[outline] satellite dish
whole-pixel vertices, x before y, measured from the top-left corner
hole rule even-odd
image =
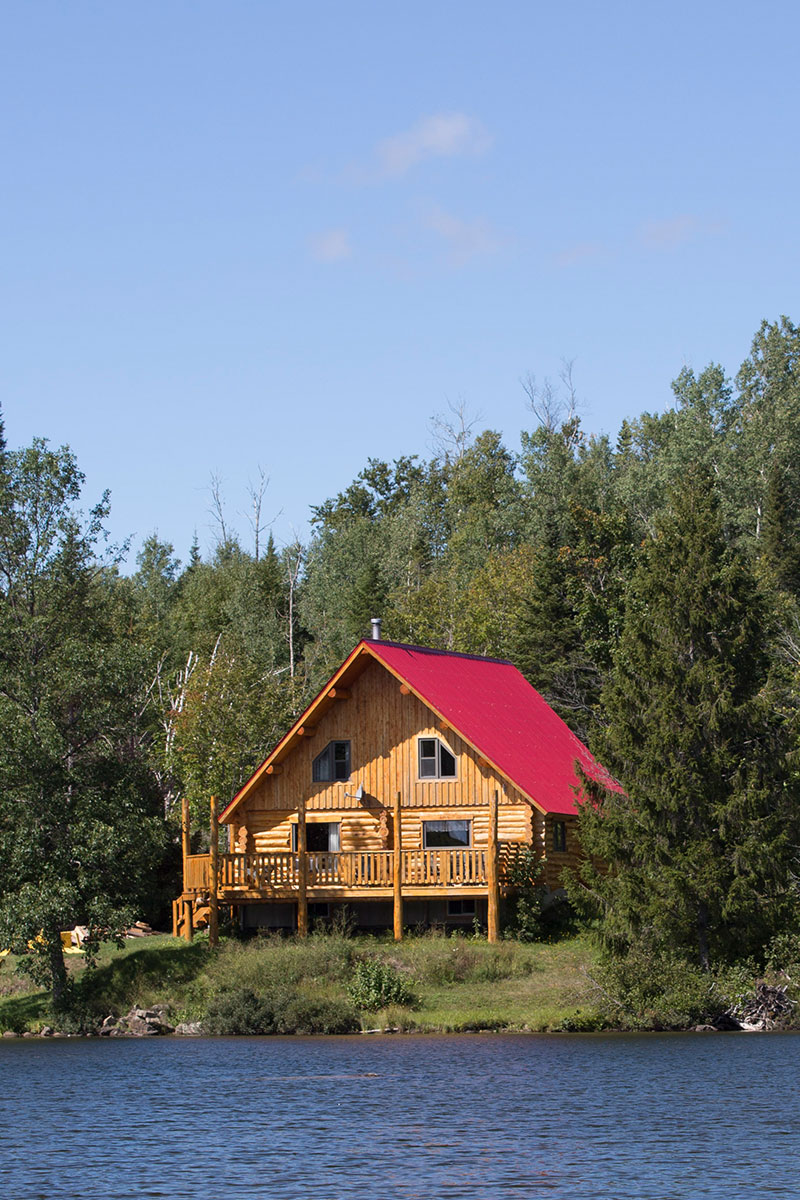
[[[355,797],[359,803],[362,801],[365,793],[365,790],[363,784],[359,784],[355,793]]]

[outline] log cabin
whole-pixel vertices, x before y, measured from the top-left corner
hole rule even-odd
[[[229,833],[226,852],[218,852],[216,809],[212,800],[212,842],[210,855],[189,854],[188,811],[185,806],[183,891],[173,908],[173,931],[190,938],[200,916],[208,915],[214,931],[219,905],[230,906],[242,928],[307,932],[311,924],[331,919],[344,905],[360,930],[393,929],[397,939],[407,927],[481,925],[496,940],[506,864],[522,846],[533,846],[544,859],[543,884],[553,893],[564,868],[575,864],[580,854],[576,830],[580,788],[576,764],[591,778],[616,788],[611,777],[511,662],[381,640],[377,619],[370,639],[363,639],[218,817]]]

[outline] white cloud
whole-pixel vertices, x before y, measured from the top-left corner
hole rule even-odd
[[[439,207],[434,206],[428,209],[423,218],[424,226],[444,240],[448,247],[452,261],[457,265],[462,265],[470,259],[478,255],[495,253],[501,247],[501,239],[488,223],[482,220],[465,221]]]
[[[561,268],[566,268],[577,266],[607,257],[607,248],[599,242],[582,242],[568,247],[557,254],[554,259],[555,265]]]
[[[314,235],[310,240],[310,249],[313,258],[320,262],[327,263],[335,263],[349,258],[352,254],[352,247],[348,231],[342,228],[333,228]]]
[[[399,133],[379,143],[376,152],[381,177],[398,177],[405,174],[418,163],[426,159],[481,154],[490,146],[490,139],[483,126],[477,121],[462,112],[436,114],[423,118],[409,130]]]
[[[722,223],[705,221],[693,215],[683,214],[668,219],[645,222],[640,228],[638,234],[639,240],[648,248],[670,250],[684,244],[695,236],[717,234],[722,231]]]

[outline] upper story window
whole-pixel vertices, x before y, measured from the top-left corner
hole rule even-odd
[[[350,776],[350,741],[331,741],[319,755],[313,760],[312,773],[312,782],[347,781]]]
[[[419,767],[419,779],[456,778],[456,761],[454,756],[443,744],[438,738],[419,738],[418,743]]]
[[[553,824],[553,834],[552,845],[553,851],[558,852],[566,851],[566,821],[555,821]]]

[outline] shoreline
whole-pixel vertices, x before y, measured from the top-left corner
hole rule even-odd
[[[74,992],[72,1009],[58,1018],[50,1011],[49,996],[13,975],[7,958],[0,973],[0,1034],[3,1040],[59,1040],[100,1037],[336,1036],[411,1036],[665,1033],[800,1032],[800,1011],[795,988],[785,984],[781,1013],[762,1008],[757,1014],[720,996],[704,1013],[682,992],[674,997],[651,993],[645,1009],[620,1014],[606,1003],[597,982],[597,950],[588,933],[576,933],[550,942],[524,943],[509,939],[492,944],[476,937],[424,933],[396,942],[387,938],[339,936],[321,932],[306,939],[227,939],[213,952],[201,937],[190,943],[164,935],[132,939],[121,949],[103,946],[97,967],[87,972],[82,959],[69,960]],[[774,994],[782,988],[754,980],[753,986]]]

